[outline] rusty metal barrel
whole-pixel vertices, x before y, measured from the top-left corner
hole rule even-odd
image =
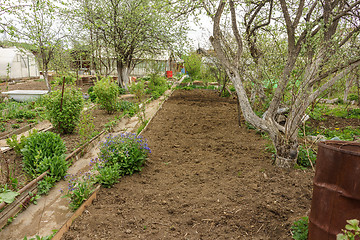
[[[346,224],[346,220],[355,219],[360,219],[360,143],[344,141],[326,141],[318,143],[318,150],[315,175],[313,186],[313,196],[311,206],[311,210],[309,218],[309,240],[336,240],[336,235],[344,229]]]

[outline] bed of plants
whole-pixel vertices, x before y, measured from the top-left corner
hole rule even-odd
[[[66,84],[64,91],[56,90],[36,102],[22,103],[12,102],[6,106],[18,106],[16,117],[21,116],[25,118],[33,111],[42,119],[49,119],[55,129],[50,132],[43,132],[31,131],[28,137],[23,136],[18,140],[16,134],[7,139],[7,143],[15,151],[17,156],[13,163],[9,163],[6,171],[1,173],[7,175],[6,180],[2,181],[0,188],[0,201],[9,204],[19,195],[17,191],[26,184],[43,173],[49,172],[42,180],[38,182],[37,193],[31,196],[31,203],[35,203],[40,196],[48,193],[55,184],[66,175],[70,163],[65,160],[67,151],[63,139],[77,135],[80,139],[77,146],[80,146],[100,132],[95,131],[93,109],[100,108],[111,121],[103,123],[103,129],[111,130],[121,118],[127,116],[131,117],[137,114],[143,116],[140,112],[145,110],[144,105],[144,99],[149,96],[153,99],[158,98],[158,94],[162,93],[169,88],[169,83],[163,78],[141,79],[138,83],[147,85],[139,93],[135,93],[136,97],[133,101],[120,100],[119,95],[125,92],[109,79],[103,79],[97,82],[95,86],[89,89],[90,100],[84,100],[82,93],[71,84]],[[95,184],[100,184],[106,187],[110,187],[124,175],[129,175],[141,170],[149,150],[144,139],[135,135],[128,133],[117,137],[111,137],[102,145],[100,157],[94,160],[91,172],[79,177],[67,177],[72,184],[67,195],[71,200],[70,208],[75,209],[91,194],[94,189]],[[96,104],[95,108],[90,106],[91,101]],[[85,105],[89,110],[81,111]],[[17,171],[11,164],[16,164]],[[133,94],[136,87],[132,87]]]
[[[1,113],[0,118],[0,127],[1,137],[12,131],[19,128],[32,123],[37,123],[45,118],[45,113],[43,105],[43,99],[41,98],[34,102],[24,102],[22,103],[10,100],[0,103],[0,109]]]
[[[84,201],[87,200],[94,190],[96,184],[100,184],[105,187],[109,188],[119,181],[122,176],[127,175],[131,175],[142,170],[144,164],[150,149],[145,139],[138,135],[130,133],[124,133],[116,136],[111,135],[107,136],[105,141],[101,145],[100,152],[97,158],[93,159],[90,164],[91,169],[87,173],[76,175],[67,175],[68,184],[68,188],[65,192],[65,196],[69,198],[69,208],[74,211],[79,208]]]

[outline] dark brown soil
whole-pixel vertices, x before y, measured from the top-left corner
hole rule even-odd
[[[63,238],[67,240],[84,239],[269,239],[291,239],[290,227],[293,222],[306,214],[310,207],[313,173],[309,171],[279,169],[273,165],[271,155],[265,151],[266,141],[253,131],[237,126],[236,101],[224,98],[219,98],[215,92],[202,90],[176,91],[163,106],[144,133],[152,150],[149,160],[141,173],[125,177],[111,189],[101,189],[97,200],[73,224],[70,230]]]
[[[26,80],[24,81],[18,82],[15,84],[9,84],[8,87],[8,91],[17,90],[47,90],[47,88],[46,84],[44,80]],[[82,90],[85,94],[90,86],[90,85],[80,85],[82,86],[77,86]],[[0,86],[1,91],[7,91],[5,83],[1,83]],[[51,86],[53,90],[59,89],[62,87],[58,85],[53,85]]]

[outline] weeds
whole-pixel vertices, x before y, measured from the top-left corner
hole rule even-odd
[[[291,225],[292,238],[295,240],[307,240],[308,238],[308,217],[304,217],[299,220],[294,222],[292,226]]]

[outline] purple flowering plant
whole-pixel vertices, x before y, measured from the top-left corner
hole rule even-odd
[[[79,208],[84,201],[89,198],[95,188],[95,183],[99,183],[105,187],[109,187],[118,182],[122,175],[129,175],[141,170],[149,153],[151,152],[145,139],[141,136],[130,133],[124,133],[116,136],[110,135],[106,137],[106,141],[101,144],[100,152],[97,158],[91,160],[90,165],[91,169],[84,174],[80,173],[77,175],[67,175],[66,178],[68,181],[68,188],[64,196],[69,198],[69,208],[74,211]]]
[[[95,187],[94,182],[95,184],[94,178],[92,175],[92,171],[90,171],[83,174],[80,172],[79,174],[75,175],[70,174],[65,177],[68,182],[68,188],[64,196],[65,197],[69,198],[69,208],[73,211],[77,210],[81,205],[84,201],[88,199],[95,189]]]
[[[102,167],[115,166],[117,167],[121,175],[132,175],[134,172],[141,171],[144,164],[148,155],[151,151],[145,139],[141,136],[131,133],[124,133],[115,136],[111,135],[106,137],[106,141],[102,143],[100,149],[99,158],[102,163]]]

